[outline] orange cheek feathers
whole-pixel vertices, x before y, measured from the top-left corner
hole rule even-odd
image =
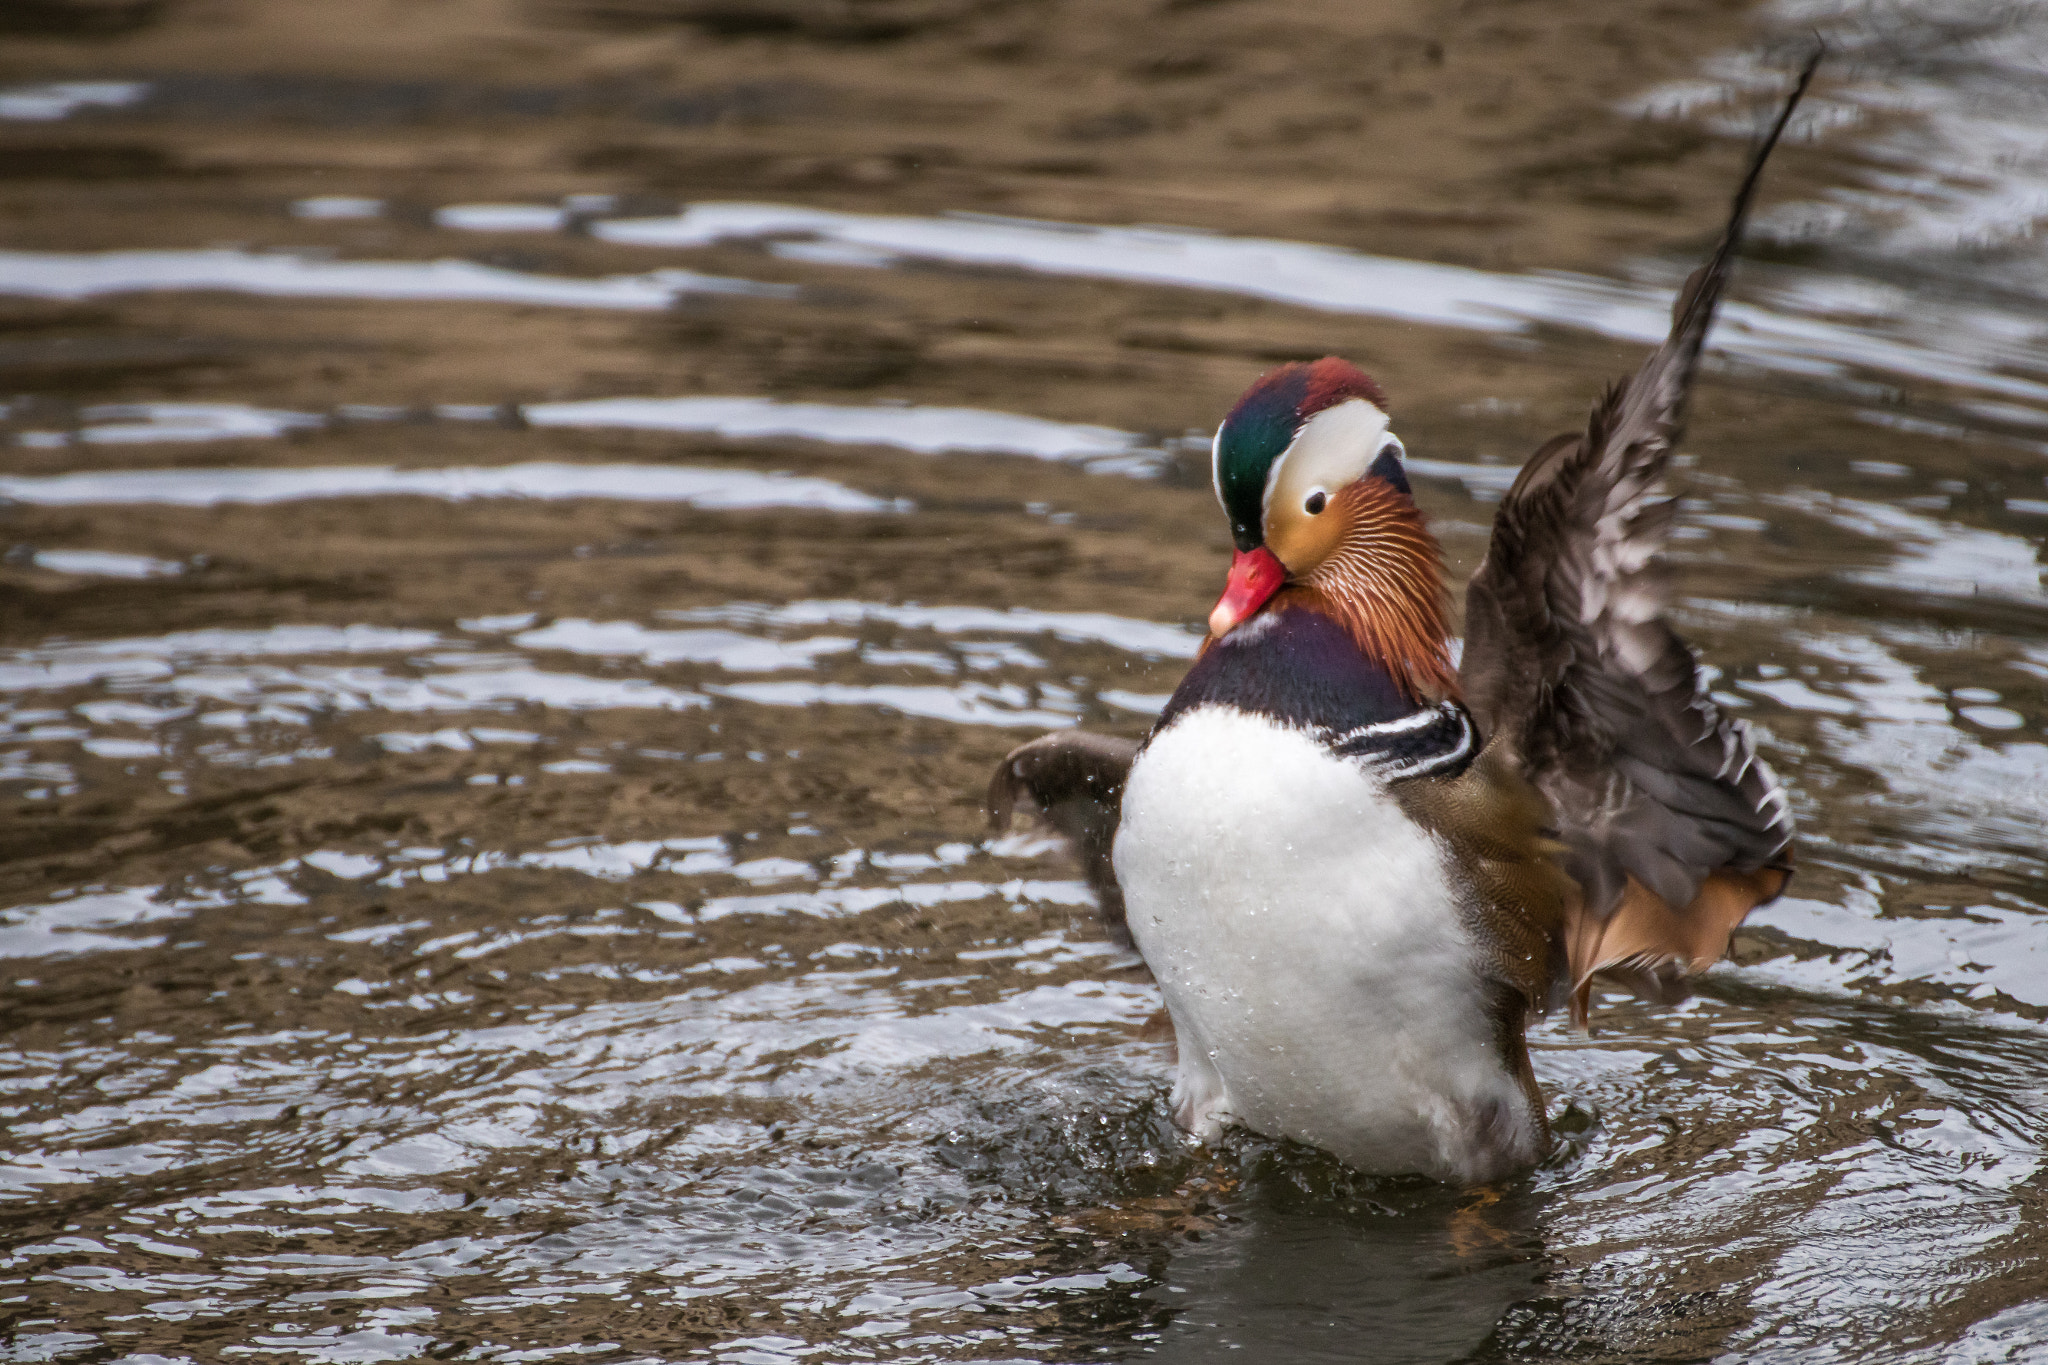
[[[1270,550],[1261,547],[1248,552],[1238,551],[1234,555],[1225,590],[1209,617],[1209,630],[1212,637],[1220,639],[1236,626],[1259,610],[1286,581],[1287,571]]]

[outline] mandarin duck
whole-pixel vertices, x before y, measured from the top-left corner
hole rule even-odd
[[[1717,707],[1692,653],[1671,627],[1656,562],[1675,508],[1661,481],[1681,429],[1689,389],[1763,166],[1813,73],[1810,62],[1749,166],[1717,248],[1679,294],[1667,340],[1595,406],[1585,432],[1556,437],[1534,452],[1498,506],[1486,554],[1467,587],[1463,649],[1454,666],[1441,553],[1415,503],[1381,388],[1340,358],[1286,365],[1256,381],[1218,427],[1212,475],[1236,550],[1202,650],[1142,743],[1066,730],[1013,750],[991,779],[990,818],[1000,829],[1019,805],[1035,806],[1075,847],[1113,930],[1136,948],[1159,985],[1178,1049],[1173,1115],[1195,1141],[1213,1141],[1228,1124],[1321,1147],[1359,1170],[1482,1184],[1530,1167],[1548,1151],[1549,1132],[1524,1033],[1535,1017],[1564,1006],[1583,1028],[1596,975],[1667,1002],[1724,953],[1732,930],[1790,879],[1792,826],[1785,793],[1740,721]]]

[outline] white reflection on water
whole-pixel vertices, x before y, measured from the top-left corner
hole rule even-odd
[[[315,1218],[361,1209],[444,1206],[441,1190],[414,1184],[421,1175],[466,1170],[551,1143],[561,1107],[535,1098],[569,1091],[578,1112],[607,1115],[607,1153],[648,1138],[631,1115],[645,1097],[767,1093],[767,1061],[785,1053],[798,1057],[774,1092],[806,1095],[822,1114],[861,1106],[863,1096],[946,1060],[997,1053],[1028,1064],[1040,1057],[1048,1035],[1078,1046],[1089,1034],[1139,1023],[1157,1007],[1156,991],[1128,983],[1085,980],[1040,984],[987,1003],[940,1002],[934,1009],[905,1014],[898,990],[855,973],[823,971],[729,990],[693,990],[656,1001],[597,1003],[565,1017],[438,1032],[425,1038],[379,1038],[362,1058],[336,1057],[322,1079],[273,1058],[286,1039],[249,1036],[210,1041],[216,1067],[133,1078],[121,1105],[89,1106],[16,1136],[0,1189],[155,1170],[219,1151],[235,1119],[303,1104],[308,1122],[350,1139],[323,1152],[306,1185],[210,1192],[195,1199],[213,1218],[276,1214],[281,1206]],[[615,1264],[653,1256],[643,1269],[689,1277],[869,1269],[895,1229],[834,1222],[835,1199],[802,1211],[800,1236],[712,1240],[680,1264],[673,1238],[629,1238],[594,1259]],[[502,1254],[532,1237],[473,1236],[420,1248],[402,1258],[276,1254],[270,1259],[337,1291],[354,1283],[446,1273],[474,1274],[478,1258]],[[358,1106],[368,1087],[427,1073],[471,1075],[477,1080],[443,1096],[431,1121],[384,1104],[369,1123]],[[123,1112],[158,1112],[171,1120],[160,1142],[117,1147],[88,1141],[121,1124]],[[757,1145],[759,1132],[726,1131],[713,1119],[672,1137],[684,1152]],[[913,1145],[942,1131],[948,1116],[932,1113],[928,1098],[911,1124]],[[925,1252],[948,1239],[940,1222],[916,1240]],[[984,1240],[990,1227],[980,1221],[951,1235]],[[239,1274],[273,1268],[237,1257]],[[678,1212],[706,1213],[693,1197]],[[234,1097],[231,1106],[206,1102],[221,1093]]]
[[[157,899],[152,889],[142,888],[80,895],[59,901],[0,910],[0,958],[25,958],[115,950],[128,950],[161,946],[164,938],[109,934],[106,930],[182,917],[190,912],[191,904],[165,903]]]
[[[1872,801],[1881,824],[1866,852],[1881,849],[1914,865],[1955,869],[2006,866],[2021,874],[2040,875],[2039,835],[2048,825],[2048,746],[2035,737],[1980,739],[1947,720],[1937,705],[1928,702],[1920,715],[1885,715],[1882,694],[1892,687],[1880,673],[1872,682],[1851,681],[1844,687],[1859,699],[1878,693],[1880,700],[1868,709],[1820,719],[1816,729],[1831,760],[1878,775],[1885,793]],[[1905,831],[1892,824],[1901,814],[1911,819]]]
[[[760,397],[601,398],[527,405],[518,412],[527,425],[546,428],[649,430],[707,434],[731,440],[780,439],[883,446],[926,454],[955,453],[1007,454],[1083,463],[1096,472],[1146,476],[1156,472],[1161,456],[1139,435],[1099,425],[1063,422],[985,409],[888,404],[850,405],[782,401]],[[74,439],[95,444],[174,442],[268,438],[327,425],[320,414],[259,409],[245,404],[149,403],[99,406],[82,409],[78,433],[35,431],[18,433],[16,441],[41,448],[65,445]],[[1418,459],[1410,462],[1416,473],[1503,484],[1515,471]],[[434,414],[448,420],[490,420],[501,416],[500,408],[483,405],[437,405]],[[405,411],[345,405],[338,414],[351,420],[393,419]]]
[[[1631,1150],[1598,1138],[1579,1172],[1555,1180],[1567,1210],[1546,1229],[1551,1254],[1565,1261],[1568,1248],[1600,1249],[1656,1247],[1647,1265],[1658,1291],[1678,1295],[1690,1288],[1670,1267],[1713,1264],[1714,1291],[1767,1307],[1743,1327],[1715,1332],[1715,1359],[1956,1360],[1934,1349],[1897,1349],[1901,1303],[1944,1303],[1962,1286],[1997,1276],[1995,1244],[2024,1218],[2010,1197],[2039,1171],[2037,1029],[1960,1028],[1955,1017],[1920,1029],[1879,1012],[1815,1008],[1788,992],[1789,1017],[1697,1006],[1698,1021],[1683,1043],[1644,1029],[1627,1051],[1546,1046],[1539,1055],[1538,1071],[1574,1073],[1570,1090],[1614,1117],[1634,1109],[1638,1122],[1666,1117],[1642,1102],[1689,1077],[1712,1076],[1720,1101],[1709,1123],[1717,1136],[1660,1163],[1641,1159],[1672,1138],[1643,1131]],[[1616,1359],[1648,1358],[1647,1333],[1625,1337]]]
[[[435,211],[432,218],[438,227],[488,232],[550,232],[559,230],[569,222],[569,211],[562,207],[540,204],[508,203],[479,203],[445,206]]]
[[[92,444],[122,444],[275,438],[294,431],[321,427],[325,420],[313,414],[260,409],[240,404],[149,403],[93,406],[79,413],[84,425],[76,438]]]
[[[1175,626],[1096,612],[1054,612],[1020,608],[1005,610],[971,606],[899,605],[848,600],[809,600],[781,605],[737,603],[715,608],[670,610],[660,613],[665,619],[773,627],[858,626],[871,620],[946,633],[1046,634],[1067,642],[1104,644],[1137,653],[1191,659],[1199,649],[1204,635]]]
[[[1870,4],[1828,0],[1779,0],[1770,18],[1796,32],[1822,31],[1836,56],[1824,99],[1809,99],[1794,134],[1806,140],[1853,143],[1860,183],[1828,190],[1825,200],[1780,204],[1761,217],[1759,231],[1792,240],[1852,240],[1890,255],[1935,258],[1970,252],[1972,269],[2020,281],[2021,273],[1982,259],[1988,247],[2030,246],[2048,215],[2048,154],[2040,135],[2044,111],[2040,76],[2048,66],[2048,34],[2036,6],[1939,3]],[[1719,54],[1704,64],[1703,76],[1658,87],[1625,103],[1625,113],[1691,122],[1740,139],[1753,135],[1755,109],[1781,98],[1786,77],[1763,60],[1768,45]],[[2040,260],[2037,251],[2025,251],[2015,263]]]
[[[2031,849],[2039,829],[2048,824],[2048,747],[2026,736],[1979,737],[1954,723],[1950,713],[2000,699],[2000,693],[1977,685],[1945,692],[1928,681],[1907,654],[1937,661],[1954,652],[1953,638],[1941,632],[1905,626],[1881,626],[1870,636],[1843,630],[1823,634],[1786,630],[1781,636],[1785,650],[1821,663],[1800,667],[1809,679],[1786,677],[1738,682],[1741,690],[1817,716],[1826,761],[1855,765],[1881,777],[1890,801],[1914,809],[1912,827],[1922,839],[1934,833],[1951,853],[1940,859],[1924,846],[1908,846],[1916,861],[1997,858],[1997,845]],[[2008,662],[2015,673],[2028,674],[2037,666],[2025,658]],[[2022,685],[2011,699],[2038,698],[2038,691]],[[2010,733],[2019,727],[2002,723],[1993,729]]]
[[[1083,464],[1090,472],[1143,478],[1156,475],[1165,456],[1138,434],[1093,424],[1065,422],[984,409],[889,404],[849,405],[783,401],[757,397],[599,398],[528,405],[517,410],[527,425],[544,428],[649,430],[712,435],[727,440],[778,439],[881,446],[927,454],[1006,454]],[[76,434],[41,430],[17,432],[16,442],[38,448],[62,447],[76,440],[99,445],[271,438],[328,424],[320,414],[259,409],[245,404],[150,403],[91,407],[79,413],[84,424]],[[1520,467],[1472,464],[1410,456],[1405,463],[1411,475],[1460,481],[1476,494],[1505,490]],[[441,404],[432,410],[445,420],[496,420],[506,411],[494,406]],[[343,404],[335,414],[349,421],[396,420],[407,410]]]
[[[35,566],[49,571],[74,575],[142,579],[176,576],[184,571],[183,564],[142,555],[90,550],[42,550],[33,554],[31,561]]]
[[[1080,717],[1077,704],[1066,710],[1041,709],[1058,689],[1039,688],[1035,706],[1031,691],[1017,684],[964,683],[951,687],[892,684],[864,685],[798,682],[707,685],[705,690],[715,695],[772,706],[841,705],[879,707],[909,716],[962,723],[1014,727],[1058,728],[1075,724]]]
[[[1143,1283],[1123,1262],[1088,1261],[1094,1274],[989,1276],[991,1242],[1036,1206],[1016,1197],[950,1217],[974,1184],[931,1157],[933,1142],[986,1131],[1062,1178],[1087,1153],[1029,1146],[1036,1128],[1110,1124],[1122,1102],[1163,1092],[1162,1058],[1129,1034],[1159,1008],[1156,990],[1105,975],[1124,961],[1105,945],[1057,928],[958,953],[964,975],[1005,974],[997,999],[960,1000],[955,977],[917,981],[876,959],[890,920],[862,924],[794,970],[766,944],[734,935],[739,916],[763,916],[762,937],[787,940],[778,916],[837,919],[1001,897],[1015,904],[1084,905],[1080,883],[961,880],[714,896],[695,913],[517,923],[434,934],[427,919],[380,927],[425,940],[409,955],[338,956],[375,943],[363,933],[334,933],[330,960],[366,971],[333,984],[347,1023],[217,1036],[122,1071],[114,1095],[89,1091],[16,1128],[0,1186],[15,1191],[166,1171],[255,1149],[293,1162],[296,1183],[147,1193],[114,1233],[39,1237],[37,1255],[67,1257],[48,1272],[143,1295],[150,1321],[180,1321],[211,1297],[263,1289],[291,1309],[392,1296],[409,1304],[444,1282],[456,1304],[612,1302],[631,1294],[729,1292],[741,1285],[821,1297],[842,1335],[903,1323],[1014,1359],[1019,1334],[969,1339],[989,1308],[1042,1308],[1109,1282]],[[1544,1030],[1536,1059],[1547,1081],[1604,1114],[1588,1156],[1538,1172],[1545,1242],[1564,1264],[1606,1273],[1615,1239],[1649,1247],[1684,1276],[1707,1264],[1736,1292],[1792,1295],[1844,1333],[1897,1310],[1895,1300],[1813,1282],[1845,1258],[1895,1285],[1901,1245],[1918,1275],[1952,1284],[1968,1277],[1971,1252],[2015,1224],[2002,1202],[2039,1167],[2035,1122],[1996,1107],[2027,1098],[2034,1033],[1987,1053],[1971,1034],[1945,1040],[1931,1061],[1888,1016],[1768,1018],[1703,999],[1685,1027],[1610,1022],[1594,1040]],[[466,994],[416,989],[417,963],[532,969],[498,955],[538,941],[597,979],[678,984],[654,998],[595,999],[413,1031],[377,1023],[474,1003]],[[1277,1272],[1300,1275],[1299,1258],[1255,1249],[1270,1212],[1233,1207],[1157,1273],[1211,1311]],[[462,1209],[474,1220],[394,1254],[285,1250],[243,1235],[222,1272],[220,1235],[318,1232],[354,1214]],[[604,877],[717,852],[715,839],[540,849],[538,858],[587,854],[562,870]],[[552,1192],[459,1189],[465,1177],[576,1144]],[[1703,1071],[1721,1096],[1697,1151],[1678,1169],[1655,1154]],[[675,1125],[678,1105],[792,1104],[789,1138],[746,1115],[708,1108]],[[22,1057],[48,1074],[76,1074],[100,1058],[36,1039]],[[668,948],[660,934],[690,921],[724,930],[717,956]],[[1409,1247],[1442,1241],[1441,1225],[1378,1214]],[[946,1280],[946,1248],[974,1246],[976,1264]],[[1000,1101],[982,1079],[955,1084],[966,1059],[999,1076]],[[1859,951],[1817,969],[1854,977],[1868,956]],[[736,1361],[769,1344],[817,1340],[751,1337]],[[569,1211],[535,1235],[533,1209]],[[1755,1329],[1766,1346],[1789,1308]],[[1844,1180],[1845,1148],[1864,1178]],[[1080,967],[1080,979],[1031,979]],[[289,1112],[288,1131],[259,1126]],[[1319,1206],[1316,1227],[1341,1225]]]
[[[620,244],[695,249],[724,239],[795,237],[858,248],[868,256],[834,261],[846,265],[889,265],[900,259],[923,259],[1229,292],[1327,311],[1357,313],[1471,330],[1518,333],[1538,324],[1566,326],[1643,344],[1659,343],[1668,331],[1671,284],[1636,285],[1559,272],[1500,274],[1459,266],[1374,256],[1325,245],[1213,235],[1190,229],[1110,227],[960,214],[941,218],[866,215],[775,204],[699,203],[673,218],[613,220],[592,225],[592,234]],[[1773,308],[1739,301],[1724,304],[1712,348],[1771,370],[1830,378],[1867,368],[1959,385],[2048,405],[2048,383],[1998,372],[2005,364],[2037,367],[2048,322],[1981,308],[1921,305],[1884,321],[1890,332],[1802,313],[1796,290],[1772,295]]]
[[[2001,995],[2034,1007],[2048,1007],[2048,924],[2038,910],[1990,903],[1962,907],[1950,917],[1928,919],[1885,915],[1876,897],[1851,890],[1841,905],[1789,896],[1757,911],[1752,919],[1802,941],[1825,945],[1833,951],[1828,958],[1805,962],[1780,958],[1760,969],[1764,975],[1810,988],[1841,990],[1844,977],[1859,978],[1881,989],[1910,984],[1945,985],[1974,1000]]]
[[[1106,704],[1120,709],[1148,715],[1158,715],[1172,697],[1170,693],[1138,693],[1121,689],[1102,689],[1097,694],[1098,699]]]
[[[0,498],[47,506],[138,504],[205,507],[233,504],[262,505],[323,498],[415,496],[454,501],[488,498],[576,499],[581,498],[685,503],[707,509],[799,508],[840,512],[904,511],[906,504],[863,494],[829,480],[775,473],[665,465],[588,465],[534,461],[516,465],[410,469],[382,466],[128,470],[36,476],[0,476]]]
[[[972,215],[926,218],[867,215],[773,204],[699,203],[668,219],[622,219],[593,224],[592,235],[619,244],[671,248],[700,248],[726,239],[794,236],[869,249],[865,262],[885,265],[909,257],[1245,293],[1318,309],[1367,312],[1437,325],[1512,332],[1521,325],[1509,308],[1519,277],[1353,253],[1341,249],[1277,240],[1229,238],[1186,229],[1106,227]],[[1669,321],[1661,312],[1653,333],[1662,336]]]
[[[600,623],[571,618],[557,620],[544,628],[515,635],[512,643],[528,649],[552,649],[599,657],[633,656],[651,664],[684,662],[709,663],[733,672],[765,672],[793,668],[811,668],[819,655],[849,652],[859,643],[851,638],[819,637],[794,641],[780,641],[720,629],[658,630],[623,621]]]
[[[820,880],[816,864],[785,857],[734,859],[721,835],[620,841],[569,839],[526,852],[491,850],[439,856],[440,850],[388,850],[376,856],[327,850],[234,873],[217,887],[176,890],[165,887],[131,887],[0,909],[0,960],[160,947],[166,939],[104,932],[188,917],[196,911],[234,905],[303,906],[301,868],[390,890],[509,871],[559,872],[615,884],[650,875],[686,879],[711,878],[710,889]],[[923,907],[995,899],[1010,903],[1087,907],[1094,896],[1082,881],[1037,879],[918,881],[892,876],[886,863],[914,861],[919,871],[936,870],[982,856],[1032,859],[1045,850],[1040,844],[997,840],[980,849],[966,845],[941,847],[940,857],[871,855],[869,874],[889,878],[886,884],[845,884],[863,865],[861,850],[835,852],[828,886],[810,890],[712,896],[689,910],[670,900],[643,903],[646,919],[619,920],[617,909],[600,912],[596,920],[431,936],[433,920],[390,922],[325,935],[331,942],[377,946],[418,937],[409,957],[420,958],[446,952],[465,962],[537,938],[563,935],[672,937],[672,925],[710,922],[736,915],[843,918],[894,905]],[[1122,953],[1111,945],[1061,940],[1059,962]],[[1029,954],[1052,951],[1049,941],[1025,945]]]
[[[102,680],[161,678],[172,674],[178,661],[316,655],[409,652],[431,648],[442,638],[433,631],[366,626],[282,625],[259,630],[209,629],[99,641],[58,644],[0,654],[0,693],[78,686]],[[119,719],[146,719],[151,717],[123,714]]]
[[[974,901],[997,895],[1013,904],[1038,903],[1083,907],[1094,905],[1094,894],[1081,881],[1017,879],[998,884],[969,880],[946,882],[914,882],[884,887],[847,887],[710,898],[691,915],[700,924],[734,915],[774,915],[797,914],[820,918],[849,917],[896,904],[920,907]],[[1121,951],[1108,943],[1075,944],[1067,961],[1086,956],[1118,956]],[[961,953],[961,958],[974,959],[973,953]]]
[[[149,93],[150,86],[145,83],[122,81],[80,81],[17,85],[0,87],[0,120],[31,121],[57,121],[87,108],[120,108],[137,103]]]
[[[2024,538],[1964,526],[1885,503],[1846,497],[1812,489],[1796,489],[1786,493],[1762,495],[1765,502],[1816,516],[1834,525],[1886,543],[1900,552],[1890,565],[1878,570],[1845,569],[1837,572],[1844,579],[1938,595],[1981,595],[2031,602],[2043,599],[2042,568],[2035,546]]]
[[[827,442],[882,445],[926,453],[959,452],[1020,454],[1050,460],[1082,460],[1133,455],[1144,446],[1141,437],[1115,429],[970,408],[903,406],[858,406],[790,402],[748,397],[704,397],[700,398],[621,398],[526,405],[522,414],[532,426],[623,428],[709,433],[730,438],[789,437]]]
[[[220,291],[282,297],[493,303],[649,311],[665,310],[680,296],[693,293],[791,296],[791,287],[666,268],[640,275],[584,279],[524,273],[458,259],[430,261],[343,261],[224,248],[189,250],[138,250],[80,253],[0,250],[0,294],[72,300],[115,294],[157,291]]]
[[[384,201],[377,198],[341,195],[322,195],[296,200],[289,207],[293,216],[310,220],[351,220],[375,218],[381,215],[384,209]]]
[[[566,711],[704,708],[716,697],[765,706],[860,706],[960,724],[1052,728],[1073,724],[1086,708],[1085,697],[1064,683],[991,680],[930,685],[902,683],[746,683],[680,688],[642,677],[596,676],[534,667],[517,654],[484,651],[433,630],[366,626],[283,625],[262,629],[210,629],[42,646],[0,653],[0,694],[18,698],[0,731],[11,743],[76,744],[95,757],[118,761],[188,756],[218,766],[266,766],[334,756],[331,750],[280,738],[279,730],[314,726],[324,717],[367,712],[426,715],[539,707]],[[732,623],[676,629],[566,617],[536,628],[530,612],[466,624],[514,632],[505,643],[523,650],[707,667],[738,674],[812,669],[838,658],[869,668],[935,668],[944,673],[1048,669],[1048,659],[1011,641],[973,635],[1041,635],[1076,644],[1103,645],[1143,657],[1189,657],[1200,638],[1177,627],[1105,614],[812,600],[779,607],[743,603],[682,614]],[[391,727],[372,737],[385,752],[472,751],[479,744],[544,744],[543,732],[486,726],[417,732]],[[879,623],[969,637],[947,640],[947,651],[860,647],[850,634],[802,634],[815,627]],[[75,774],[46,755],[19,749],[0,755],[0,781],[53,783],[68,791]],[[601,755],[542,763],[542,773],[610,771]],[[36,696],[88,688],[104,689],[64,709],[33,710]],[[524,783],[525,777],[481,774],[471,781]],[[376,655],[400,656],[396,665],[358,660]],[[174,769],[161,776],[176,791],[182,780]],[[648,755],[702,760],[719,754]],[[1109,704],[1143,707],[1118,693]]]
[[[223,703],[353,711],[378,709],[399,712],[448,712],[507,709],[528,705],[571,710],[634,709],[688,710],[709,705],[702,695],[633,678],[599,678],[520,667],[487,667],[439,672],[420,678],[397,676],[371,668],[305,667],[293,669],[261,666],[202,670],[166,680],[159,685],[177,693]],[[247,718],[288,723],[295,718],[286,710],[249,718],[229,712],[222,723],[241,724]]]
[[[218,729],[242,729],[256,722],[273,725],[307,724],[312,713],[377,710],[418,713],[500,710],[529,705],[572,710],[629,709],[695,709],[709,704],[704,695],[635,678],[599,678],[503,664],[500,660],[480,659],[475,667],[439,670],[424,676],[406,676],[367,666],[186,662],[143,650],[130,654],[90,646],[21,651],[0,666],[0,692],[31,692],[100,684],[172,694],[185,703],[208,702],[237,709],[208,712],[204,722]],[[46,736],[34,733],[16,738],[78,738],[78,732]]]

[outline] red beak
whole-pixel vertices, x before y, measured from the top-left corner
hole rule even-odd
[[[1220,639],[1236,626],[1257,612],[1285,582],[1287,571],[1278,558],[1262,546],[1251,551],[1235,551],[1225,591],[1208,618],[1211,637]]]

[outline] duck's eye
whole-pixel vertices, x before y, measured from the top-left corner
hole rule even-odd
[[[1323,490],[1318,489],[1309,494],[1304,504],[1305,510],[1310,515],[1320,514],[1325,508],[1327,504],[1327,496]]]

